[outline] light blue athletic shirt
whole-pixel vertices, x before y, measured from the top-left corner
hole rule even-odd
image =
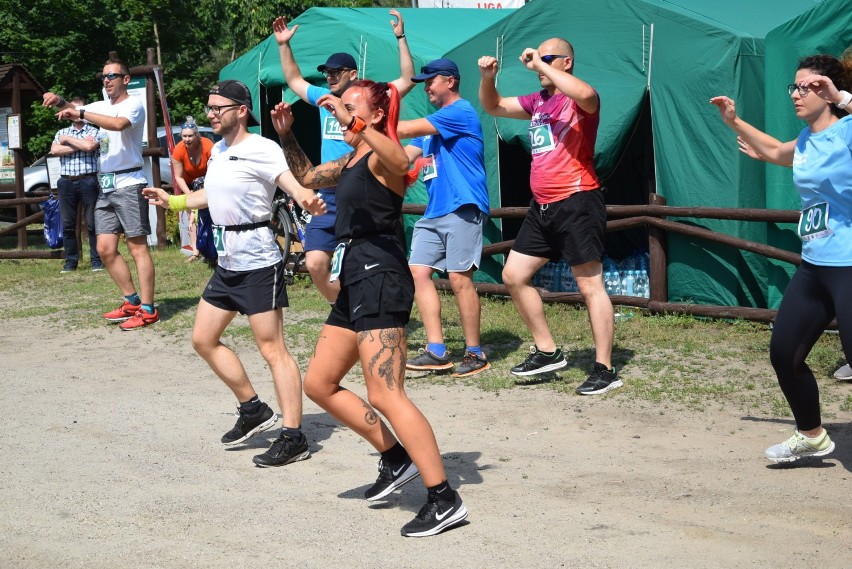
[[[422,150],[424,157],[433,156],[434,169],[430,166],[424,167],[424,179],[432,174],[436,176],[425,181],[428,194],[428,202],[424,218],[435,218],[451,213],[466,204],[475,204],[484,214],[489,215],[489,203],[484,162],[484,150],[483,135],[478,116],[470,103],[462,98],[424,118],[438,130],[438,135],[429,135],[412,139],[410,144]]]
[[[324,163],[339,158],[353,149],[343,139],[343,133],[337,120],[331,112],[324,107],[318,107],[317,100],[324,95],[332,92],[327,88],[310,85],[307,90],[308,103],[319,108],[322,141],[321,146],[321,161]]]
[[[821,203],[828,203],[828,226],[833,234],[824,237],[803,241],[802,258],[811,264],[829,266],[852,266],[852,116],[847,115],[823,131],[812,133],[809,126],[802,130],[797,140],[793,161],[793,179],[801,198],[803,211]]]

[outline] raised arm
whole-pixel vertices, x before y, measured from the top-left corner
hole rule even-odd
[[[317,189],[327,187],[335,186],[339,180],[341,171],[349,159],[349,154],[332,161],[316,166],[312,164],[299,145],[291,130],[294,119],[290,105],[282,102],[277,104],[270,113],[273,126],[278,134],[290,171],[299,184],[307,188]]]
[[[588,84],[572,74],[548,64],[541,60],[538,50],[527,47],[522,53],[520,59],[527,69],[546,77],[552,82],[556,89],[568,97],[574,100],[581,109],[588,113],[594,113],[599,108],[599,100],[597,92]]]
[[[496,58],[488,56],[481,56],[478,61],[480,73],[479,98],[483,109],[490,115],[507,118],[528,119],[532,117],[521,106],[517,97],[502,97],[497,90],[495,83],[498,67]]]
[[[286,18],[279,16],[273,21],[273,31],[279,47],[279,53],[282,69],[288,86],[303,100],[307,102],[307,93],[310,83],[303,77],[300,69],[295,59],[290,46],[290,42],[299,26],[297,25],[288,28]]]
[[[758,154],[763,157],[766,161],[785,166],[792,166],[792,164],[796,141],[782,142],[752,126],[738,117],[736,113],[735,102],[728,97],[722,96],[710,98],[710,103],[717,106],[722,120]]]
[[[414,64],[404,31],[404,22],[401,13],[394,9],[389,12],[394,18],[389,21],[393,32],[397,40],[399,51],[399,55],[400,77],[392,82],[399,92],[400,97],[403,97],[413,89],[414,85],[411,79],[415,74]]]

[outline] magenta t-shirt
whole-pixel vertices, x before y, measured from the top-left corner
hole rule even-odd
[[[530,183],[533,196],[537,203],[546,204],[564,199],[577,192],[598,189],[599,182],[595,172],[593,159],[597,132],[600,116],[600,107],[593,113],[586,113],[570,97],[558,92],[550,96],[545,90],[518,97],[521,107],[531,116],[530,133],[532,160]]]

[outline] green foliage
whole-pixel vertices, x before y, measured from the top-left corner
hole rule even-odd
[[[200,118],[208,87],[216,80],[220,69],[253,47],[271,33],[271,21],[280,14],[291,20],[310,7],[333,7],[410,6],[410,2],[358,0],[281,0],[263,3],[238,0],[199,0],[195,2],[162,0],[3,0],[0,10],[0,63],[21,63],[46,89],[66,96],[81,95],[90,100],[101,99],[101,86],[96,76],[112,51],[131,66],[147,64],[147,49],[154,48],[154,62],[162,65],[172,122],[180,122],[187,114]],[[24,136],[31,159],[47,153],[55,131],[64,126],[57,123],[51,110],[42,108],[37,100],[24,114]],[[158,124],[163,124],[158,105]]]

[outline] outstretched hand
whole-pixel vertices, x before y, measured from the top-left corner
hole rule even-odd
[[[741,137],[738,135],[737,140],[739,151],[745,154],[751,158],[756,160],[765,161],[765,158],[760,154],[749,144]]]
[[[718,107],[722,120],[727,124],[731,124],[737,118],[735,102],[731,98],[724,96],[718,96],[710,99],[710,103]]]
[[[314,216],[323,215],[327,213],[327,207],[323,199],[315,192],[306,188],[303,193],[297,196],[296,200],[301,208],[307,211]]]
[[[270,112],[271,120],[274,128],[279,135],[282,136],[288,133],[291,129],[295,120],[290,104],[285,102],[279,102]]]
[[[403,18],[400,12],[396,9],[392,9],[388,12],[396,19],[390,19],[390,23],[393,32],[395,36],[399,37],[404,35],[404,23]]]
[[[160,188],[152,187],[147,187],[142,190],[143,196],[147,199],[150,204],[158,206],[165,209],[169,209],[168,201],[169,199],[169,194]]]
[[[284,45],[288,44],[298,29],[299,25],[292,26],[292,28],[287,28],[287,19],[279,15],[273,22],[273,30],[276,40],[279,45]]]

